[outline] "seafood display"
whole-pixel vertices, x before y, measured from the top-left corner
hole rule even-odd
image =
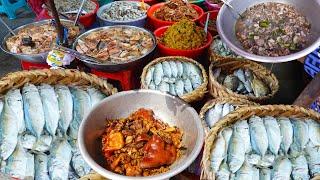
[[[262,97],[267,95],[271,93],[271,91],[267,84],[261,79],[255,75],[253,71],[249,69],[239,69],[235,70],[232,74],[228,74],[228,75],[223,72],[222,72],[221,68],[218,68],[213,70],[213,75],[216,81],[217,81],[228,89],[239,94],[242,94],[257,97]]]
[[[320,167],[319,169],[320,157],[319,144],[314,142],[320,134],[320,124],[314,120],[310,119],[300,119],[281,117],[276,118],[271,116],[259,117],[255,115],[246,120],[240,120],[231,126],[225,128],[220,131],[215,141],[215,145],[211,152],[210,160],[211,162],[211,167],[214,172],[217,179],[228,179],[232,177],[238,178],[255,179],[284,179],[310,179],[320,174]]]
[[[243,58],[242,57],[233,52],[220,38],[220,36],[216,36],[213,41],[210,47],[211,51],[212,51],[216,54],[224,57],[239,58]]]
[[[110,27],[93,31],[78,40],[76,46],[76,50],[79,52],[92,57],[98,61],[102,63],[107,61],[116,62],[114,63],[124,62],[139,58],[149,53],[153,50],[155,43],[151,34],[146,31],[136,28],[124,26],[113,26],[115,27]]]
[[[195,90],[204,82],[202,72],[200,68],[196,64],[189,62],[184,62],[180,60],[175,60],[171,60],[160,62],[150,67],[146,73],[145,82],[148,89],[157,90],[170,93],[172,95],[182,97],[182,96]]]
[[[57,34],[55,27],[53,22],[49,22],[44,24],[38,25],[28,25],[17,32],[16,35],[9,37],[5,43],[8,50],[13,53],[32,54],[37,54],[46,52],[50,51],[52,46],[56,42]],[[70,23],[62,22],[63,25],[68,28],[68,41],[70,45],[80,33],[80,30],[78,26],[74,26]]]
[[[238,108],[238,106],[228,103],[218,103],[209,109],[205,114],[205,120],[208,127],[211,128],[213,127],[215,123],[228,114]]]
[[[76,179],[89,173],[91,169],[85,162],[80,154],[77,144],[77,133],[81,122],[84,116],[90,111],[91,107],[107,96],[95,88],[89,87],[82,87],[58,85],[52,86],[47,84],[43,84],[36,86],[32,84],[26,84],[20,89],[13,89],[8,91],[0,101],[0,152],[1,166],[0,171],[15,178],[22,179]],[[73,174],[73,178],[69,178],[70,174]]]
[[[54,0],[54,2],[56,6],[57,11],[64,13],[77,13],[77,12],[79,9],[81,4],[81,0]],[[96,4],[91,0],[86,0],[83,7],[82,13],[87,14],[87,13],[91,13],[95,10],[96,6]]]
[[[196,23],[185,19],[174,24],[167,29],[164,34],[160,39],[160,42],[166,46],[170,48],[176,49],[185,50],[195,49],[201,47],[207,41],[206,34],[203,28],[197,26]]]
[[[236,23],[235,29],[237,38],[245,49],[249,52],[257,55],[274,57],[279,56],[284,56],[298,51],[306,47],[310,37],[310,33],[311,25],[308,21],[296,8],[291,5],[283,4],[281,3],[270,2],[258,4],[247,9],[242,15],[243,18],[239,18]]]
[[[155,118],[152,110],[141,108],[134,112],[128,117],[115,120],[108,120],[106,125],[104,134],[102,136],[102,151],[106,162],[107,168],[116,173],[131,176],[149,176],[165,172],[169,170],[169,166],[177,160],[181,154],[181,141],[183,134],[179,128],[171,127],[167,124]]]
[[[154,12],[154,17],[156,17],[158,19],[165,21],[177,22],[183,19],[193,20],[199,17],[199,15],[198,13],[189,3],[182,0],[171,0],[167,2],[161,7]]]
[[[140,2],[126,1],[118,1],[111,3],[109,7],[102,12],[102,17],[108,20],[117,21],[128,21],[133,20],[146,16],[147,9],[146,8],[146,4],[144,7]]]

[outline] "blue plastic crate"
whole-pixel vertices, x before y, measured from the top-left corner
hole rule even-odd
[[[309,75],[313,77],[319,72],[320,72],[320,48],[317,48],[317,49],[308,55],[305,60],[304,67],[305,70]]]

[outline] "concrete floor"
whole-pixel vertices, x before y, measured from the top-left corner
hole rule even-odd
[[[280,87],[279,91],[275,97],[271,99],[269,103],[276,104],[291,104],[298,96],[310,80],[306,74],[303,69],[303,65],[298,61],[294,61],[288,63],[274,64],[272,68],[272,72],[274,72],[279,81]],[[0,51],[0,77],[10,72],[21,70],[20,64],[18,60],[11,56],[6,54],[2,51]],[[8,20],[5,15],[0,16],[8,23],[10,27],[14,28],[33,21],[34,17],[34,13],[22,9],[22,10],[18,12],[18,18],[14,20]],[[1,42],[3,38],[8,32],[2,24],[0,26],[0,36]],[[269,63],[265,66],[269,69],[272,67]]]

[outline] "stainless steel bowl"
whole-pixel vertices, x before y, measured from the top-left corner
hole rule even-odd
[[[157,91],[147,90],[133,90],[121,92],[106,98],[99,104],[95,106],[82,122],[79,129],[78,138],[78,142],[81,154],[85,160],[94,171],[107,178],[118,180],[134,180],[157,179],[167,179],[179,173],[188,167],[193,162],[200,152],[204,139],[204,132],[201,123],[201,121],[196,111],[186,103],[177,97]],[[145,177],[132,177],[116,174],[104,168],[105,162],[104,162],[101,150],[101,136],[104,131],[106,119],[114,119],[123,117],[127,117],[133,112],[140,108],[147,108],[152,109],[158,118],[172,126],[175,125],[183,131],[182,145],[187,148],[184,154],[171,165],[169,171],[161,174]]]
[[[145,25],[147,20],[147,13],[145,13],[145,15],[136,19],[128,20],[125,21],[113,20],[106,19],[103,15],[103,14],[110,6],[114,4],[118,4],[122,2],[123,1],[115,1],[110,3],[109,3],[100,7],[97,13],[97,17],[101,26],[105,26],[122,25],[129,25],[133,26],[142,27],[142,29]],[[131,3],[134,4],[139,5],[142,3],[138,1],[127,1],[127,3]],[[147,4],[145,4],[146,9],[148,9],[151,7]]]
[[[298,52],[289,55],[277,57],[271,57],[261,56],[249,53],[245,50],[237,39],[235,32],[235,24],[238,17],[232,10],[225,5],[223,5],[219,12],[217,19],[217,29],[219,34],[221,38],[226,44],[229,47],[236,53],[244,57],[255,61],[271,63],[276,63],[285,62],[298,59],[310,53],[320,46],[320,22],[318,18],[320,17],[320,0],[304,1],[306,0],[254,0],[256,1],[250,0],[245,1],[243,0],[229,0],[230,4],[239,12],[242,13],[248,8],[254,5],[262,3],[271,2],[275,2],[288,4],[292,5],[304,15],[308,20],[311,24],[311,36],[310,41],[306,48]]]
[[[96,62],[82,60],[83,63],[90,68],[92,68],[98,70],[109,72],[115,72],[131,68],[138,67],[143,67],[143,66],[152,56],[155,49],[157,45],[156,39],[153,33],[145,29],[139,27],[126,25],[117,25],[113,26],[109,26],[96,28],[88,31],[79,36],[75,41],[73,45],[73,49],[76,49],[77,44],[79,40],[89,35],[90,33],[102,30],[105,30],[117,27],[131,28],[146,32],[147,33],[152,37],[154,44],[154,46],[150,49],[148,53],[142,56],[128,61],[113,63],[109,61],[105,62],[106,63],[101,63],[97,60]]]
[[[7,49],[6,42],[10,36],[11,38],[12,34],[10,33],[8,33],[4,38],[1,44],[1,48],[4,52],[13,56],[17,58],[18,59],[27,61],[35,63],[46,63],[46,59],[48,54],[48,52],[45,52],[37,54],[32,54],[14,53],[11,52]],[[27,24],[21,26],[13,30],[16,34],[17,33],[22,29],[29,26],[34,25],[34,26],[46,24],[50,21],[52,20],[50,19],[46,20],[45,20],[34,22]],[[73,21],[67,20],[65,19],[61,19],[61,22],[72,23],[73,25]],[[81,24],[80,27],[80,35],[82,31],[83,33],[84,28]]]

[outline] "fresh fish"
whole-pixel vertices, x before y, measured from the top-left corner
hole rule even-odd
[[[177,78],[178,74],[178,70],[177,65],[174,61],[169,61],[169,62],[171,69],[172,77]]]
[[[183,96],[184,92],[184,84],[182,80],[178,80],[175,85],[176,94],[180,97]]]
[[[247,81],[252,81],[254,77],[253,72],[249,69],[245,69],[244,71],[245,77]]]
[[[37,139],[35,136],[27,134],[26,134],[21,137],[21,143],[24,148],[30,150],[42,152],[46,152],[50,150],[51,145],[52,141],[52,136],[48,135],[43,135],[39,137],[37,141]]]
[[[174,95],[178,95],[176,94],[175,85],[173,84],[169,84],[169,92],[170,94],[176,96]]]
[[[229,128],[224,128],[222,132],[222,134],[224,138],[226,147],[225,148],[226,153],[228,152],[228,148],[231,137],[233,132],[232,128],[231,128],[227,127]]]
[[[23,87],[22,91],[22,95],[24,104],[24,112],[26,128],[34,135],[39,138],[44,128],[45,124],[45,118],[43,106],[38,89],[32,84],[27,84]]]
[[[314,176],[320,175],[320,147],[317,147],[312,144],[311,141],[307,144],[305,151],[306,151],[306,156],[311,177],[316,177]]]
[[[71,91],[73,98],[73,105],[74,103],[73,110],[73,119],[71,122],[69,129],[69,136],[74,139],[77,139],[78,130],[81,122],[85,116],[89,113],[91,108],[87,108],[92,106],[91,105],[90,98],[87,92],[79,88],[72,88]]]
[[[187,93],[189,93],[193,91],[192,85],[190,80],[188,78],[183,80],[184,82],[184,88]]]
[[[280,126],[281,137],[282,141],[280,147],[282,151],[286,154],[288,151],[293,141],[293,128],[291,123],[289,119],[290,118],[283,117],[279,117],[278,120],[278,122]]]
[[[281,141],[281,135],[280,128],[277,121],[274,117],[268,116],[267,116],[263,118],[265,127],[268,137],[269,150],[274,154],[277,155],[280,147]]]
[[[202,82],[202,80],[201,76],[190,76],[190,79],[193,89],[199,88],[197,87],[201,86]]]
[[[58,103],[60,111],[60,119],[58,125],[63,134],[66,134],[70,124],[73,118],[73,101],[71,93],[68,87],[63,85],[59,85],[55,86],[55,91],[57,95]]]
[[[253,172],[252,176],[252,180],[257,179],[259,180],[260,178],[260,176],[259,169],[255,167],[252,167]]]
[[[3,175],[5,173],[5,169],[7,165],[6,161],[1,161],[0,166],[0,171]],[[0,175],[0,177],[1,177],[1,176]],[[10,178],[10,180],[11,180],[11,179]]]
[[[81,177],[89,173],[91,170],[90,166],[85,162],[80,153],[79,150],[75,150],[73,153],[71,161],[71,165],[72,167],[75,171],[77,175]]]
[[[243,84],[240,80],[237,88],[236,91],[236,92],[244,94],[247,94],[246,87],[245,89],[244,82]]]
[[[169,92],[170,88],[169,90],[169,84],[163,81],[159,84],[159,86],[158,87],[160,91],[165,92]]]
[[[267,134],[263,121],[260,117],[256,116],[252,116],[249,120],[250,139],[251,141],[252,148],[254,152],[262,156],[264,156],[268,148],[268,138]]]
[[[35,170],[36,168],[35,175],[35,180],[50,180],[48,169],[48,159],[47,155],[43,154],[36,154],[35,157]]]
[[[43,111],[45,116],[45,127],[48,133],[52,135],[53,136],[55,136],[58,125],[58,124],[60,117],[58,102],[58,100],[53,87],[47,84],[43,84],[40,86],[38,86],[38,88],[40,95],[43,107]]]
[[[230,112],[234,111],[235,109],[235,107],[234,106],[230,104],[229,111]]]
[[[253,90],[255,97],[260,97],[268,95],[270,92],[269,88],[267,86],[263,81],[258,78],[259,77],[254,76],[253,80],[251,82],[251,86]]]
[[[245,152],[248,153],[252,150],[250,140],[249,126],[246,120],[241,120],[237,122],[236,122],[234,126],[234,131],[236,131],[241,137],[243,141],[243,145],[245,148]]]
[[[260,169],[259,178],[259,180],[271,180],[271,170],[267,168],[263,168],[265,169]]]
[[[241,167],[236,173],[235,180],[249,180],[253,179],[254,171],[253,167],[248,163],[246,162],[244,162]]]
[[[308,124],[303,121],[298,119],[292,119],[291,124],[292,122],[293,128],[293,133],[294,131],[293,138],[293,142],[296,144],[299,151],[302,151],[305,147],[309,140]]]
[[[183,71],[182,78],[185,79],[189,77],[190,73],[190,67],[188,63],[186,62],[184,62],[182,63],[183,67]]]
[[[220,77],[221,72],[221,68],[216,68],[218,69],[214,69],[213,72],[213,77],[216,79],[218,79],[219,75]]]
[[[175,83],[176,82],[176,78],[172,78],[164,77],[162,80],[162,82],[171,83]]]
[[[159,63],[155,65],[155,69],[153,75],[153,80],[155,84],[155,85],[159,85],[161,82],[164,75],[163,68],[161,63]]]
[[[239,81],[240,82],[238,78],[235,76],[231,74],[232,75],[227,75],[223,82],[223,85],[227,88],[233,91],[237,91],[236,90],[239,85]]]
[[[237,131],[233,130],[233,133],[230,140],[228,148],[228,156],[227,160],[229,167],[230,171],[233,173],[237,172],[241,167],[243,164],[245,160],[245,147],[243,146],[243,142],[241,136]]]
[[[241,69],[237,69],[239,70],[235,70],[234,73],[235,76],[239,78],[238,79],[242,82],[245,83],[246,80],[245,77],[244,71]]]
[[[33,180],[35,177],[35,164],[34,155],[28,152],[27,153],[27,161],[25,179],[29,179]]]
[[[210,128],[213,127],[214,124],[222,117],[223,105],[221,104],[216,104],[215,106],[210,109],[206,112],[205,119],[207,123]]]
[[[316,146],[320,146],[320,124],[314,120],[310,119],[307,119],[306,122],[308,126],[309,137],[311,142]]]
[[[17,117],[13,110],[12,109],[8,104],[6,98],[5,100],[2,112],[0,118],[0,156],[1,156],[0,160],[6,160],[14,151],[16,147],[18,140],[18,128],[16,128],[18,123],[17,122]]]
[[[222,161],[224,162],[221,164],[219,169],[217,173],[216,171],[216,179],[219,180],[229,180],[229,178],[231,174],[231,172],[230,172],[227,164],[226,161]]]
[[[149,86],[151,81],[152,81],[154,72],[154,69],[156,68],[152,67],[151,67],[146,74],[146,79],[145,77],[146,85]]]
[[[175,62],[177,66],[177,77],[182,77],[183,73],[184,72],[182,63],[179,61],[175,61]]]
[[[275,159],[275,155],[271,154],[267,154],[262,157],[260,155],[256,154],[248,154],[246,157],[247,162],[251,164],[252,165],[257,166],[255,167],[265,168],[269,167],[273,165]]]
[[[11,89],[13,90],[9,90],[5,96],[6,96],[7,102],[9,106],[13,111],[16,114],[19,132],[19,133],[23,133],[26,130],[24,118],[23,106],[23,102],[21,92],[20,94],[20,89]]]
[[[6,174],[7,174],[15,178],[22,179],[24,179],[26,176],[27,167],[28,163],[28,155],[27,153],[22,146],[18,143],[14,151],[8,159],[7,161],[7,165],[5,169]]]
[[[222,117],[223,117],[230,113],[230,104],[229,103],[225,103],[224,105],[223,103]]]
[[[188,62],[189,66],[190,75],[189,75],[191,83],[192,83],[193,89],[195,89],[199,87],[203,82],[202,73],[200,69],[194,64],[193,63],[189,63]]]
[[[64,139],[56,139],[50,151],[50,154],[48,158],[48,171],[51,179],[67,180],[68,178],[69,166],[72,156],[71,147],[69,143]]]
[[[68,176],[68,180],[77,180],[80,178],[78,176],[70,166]]]
[[[172,75],[171,67],[170,66],[169,62],[165,61],[163,61],[162,64],[164,75],[165,76],[170,78]]]
[[[253,91],[250,81],[246,81],[243,83],[245,88],[248,93],[252,93]]]
[[[211,162],[211,168],[216,172],[218,171],[222,161],[223,161],[226,155],[226,151],[225,146],[226,148],[226,143],[221,133],[219,133],[217,138],[215,142],[215,147],[211,150],[211,154],[210,158]]]
[[[292,165],[292,178],[295,180],[309,180],[310,178],[308,171],[309,170],[308,167],[307,160],[304,155],[300,155],[300,156],[291,159]]]
[[[273,176],[272,180],[283,180],[290,179],[290,175],[292,171],[292,165],[289,159],[285,157],[279,157],[275,162],[274,166],[273,167],[272,178]]]
[[[87,89],[87,92],[90,97],[91,107],[92,107],[101,102],[106,96],[106,95],[99,90],[95,88],[90,87],[90,88]]]
[[[152,80],[151,83],[150,83],[148,88],[152,90],[156,90],[156,86]]]

